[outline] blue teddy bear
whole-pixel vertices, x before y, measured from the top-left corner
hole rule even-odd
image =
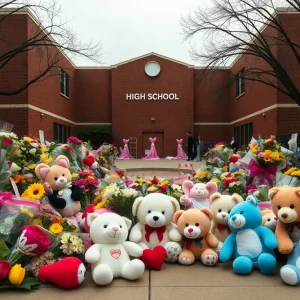
[[[276,261],[273,250],[278,247],[278,243],[275,234],[268,228],[261,225],[262,221],[262,214],[258,206],[258,201],[256,197],[250,194],[244,201],[238,204],[232,209],[228,220],[228,224],[232,232],[225,241],[220,253],[220,260],[224,262],[228,261],[234,253],[235,259],[233,263],[233,268],[236,273],[241,274],[250,274],[254,266],[259,268],[262,273],[266,275],[271,274],[275,271],[276,265]]]

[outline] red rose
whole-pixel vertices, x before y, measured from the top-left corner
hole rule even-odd
[[[0,260],[0,280],[5,280],[7,278],[12,267],[11,266],[8,262],[4,260]]]
[[[192,174],[193,178],[196,174],[196,172],[193,172]]]
[[[151,180],[152,184],[158,184],[159,183],[159,179],[156,177],[155,177]]]
[[[32,225],[28,225],[30,226],[25,226],[22,228],[22,232],[17,242],[18,246],[20,249],[25,255],[34,256],[44,253],[48,250],[51,244],[51,242],[49,238],[45,232],[41,229],[39,227]]]
[[[273,145],[274,143],[273,139],[272,141],[271,139],[269,142],[270,145]]]
[[[10,139],[6,137],[4,137],[2,141],[4,150],[6,148],[13,143],[13,140]]]
[[[121,171],[117,171],[117,173],[121,179],[122,178],[124,177],[124,173]]]
[[[238,161],[239,157],[237,156],[232,156],[229,158],[229,162],[236,163]]]
[[[168,188],[168,186],[166,185],[164,185],[160,187],[159,192],[164,193]]]

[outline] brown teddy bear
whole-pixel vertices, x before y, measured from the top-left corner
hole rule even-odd
[[[219,193],[215,193],[211,195],[210,200],[211,203],[210,208],[213,214],[212,224],[211,231],[216,237],[219,241],[218,249],[222,248],[222,245],[226,238],[230,235],[231,231],[228,225],[228,218],[233,207],[237,204],[243,201],[243,199],[240,195],[235,193],[232,195],[222,195]]]
[[[269,209],[266,209],[262,211],[262,225],[267,227],[273,231],[274,233],[276,227],[278,218],[276,216],[273,211]]]
[[[180,255],[178,259],[179,263],[186,265],[190,265],[194,263],[195,259],[199,259],[205,265],[209,266],[213,266],[217,263],[218,259],[218,255],[215,250],[218,244],[218,240],[210,231],[212,217],[212,213],[210,209],[206,208],[199,209],[190,209],[186,211],[180,210],[175,213],[173,220],[177,225],[179,232],[182,234],[184,242],[183,245],[183,251]]]
[[[81,207],[80,201],[82,197],[82,191],[80,187],[71,184],[71,174],[69,170],[70,163],[67,157],[60,155],[55,159],[55,164],[51,167],[44,163],[38,164],[35,169],[35,172],[38,178],[44,183],[44,187],[51,205],[61,214],[61,216],[69,218],[72,224],[78,227],[78,223],[82,221],[82,213],[80,213]]]
[[[280,270],[280,275],[284,282],[290,285],[300,285],[300,248],[299,244],[300,234],[300,187],[275,187],[269,190],[268,195],[272,204],[272,209],[278,219],[275,232],[278,242],[278,249],[281,254],[289,254],[287,262]]]

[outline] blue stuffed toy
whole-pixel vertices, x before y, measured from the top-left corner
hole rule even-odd
[[[266,275],[272,274],[275,270],[276,266],[276,261],[273,250],[279,246],[275,234],[268,228],[261,225],[262,221],[262,215],[258,205],[258,201],[256,197],[250,194],[244,201],[238,204],[232,209],[228,220],[228,224],[232,232],[225,241],[220,253],[220,260],[224,262],[228,261],[234,253],[235,259],[233,263],[233,268],[236,273],[241,274],[250,274],[253,268],[254,267],[258,267],[261,272]]]

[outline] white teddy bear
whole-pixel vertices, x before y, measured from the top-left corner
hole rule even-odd
[[[175,198],[159,193],[147,194],[145,197],[138,197],[135,201],[132,208],[133,216],[137,216],[139,222],[132,228],[129,238],[130,241],[137,243],[144,249],[153,249],[158,246],[163,246],[166,250],[166,256],[165,260],[169,262],[176,262],[182,250],[178,242],[183,238],[177,228],[176,224],[172,223],[174,213],[180,209],[179,203]],[[143,256],[145,256],[145,252],[144,250]],[[149,251],[147,251],[147,255],[149,255]]]
[[[85,255],[85,259],[87,262],[92,264],[92,276],[95,283],[99,285],[106,285],[112,282],[113,278],[122,277],[131,280],[135,280],[141,277],[145,269],[145,265],[141,260],[135,259],[131,261],[130,260],[129,256],[136,257],[140,257],[143,251],[141,247],[134,243],[127,241],[128,231],[132,222],[128,219],[113,213],[106,213],[101,215],[94,213],[89,213],[87,219],[88,224],[90,227],[90,234],[91,238],[94,243],[87,251]]]

